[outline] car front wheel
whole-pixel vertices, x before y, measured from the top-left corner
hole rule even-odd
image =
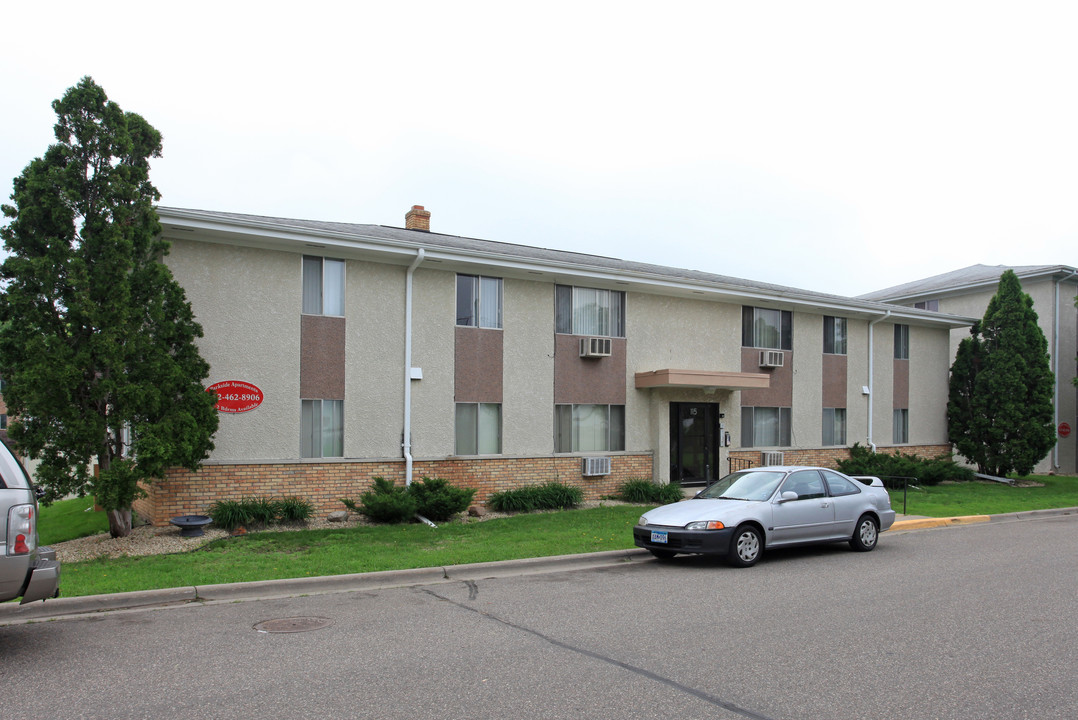
[[[728,554],[728,562],[737,567],[748,567],[754,565],[760,557],[763,547],[762,537],[758,529],[750,525],[744,525],[737,528],[732,538]]]
[[[878,526],[876,521],[871,515],[863,515],[858,522],[853,535],[850,541],[850,545],[854,550],[865,552],[873,550],[877,544],[878,538]]]

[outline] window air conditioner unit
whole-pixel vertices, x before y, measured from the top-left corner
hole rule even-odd
[[[784,354],[782,351],[770,350],[761,350],[760,357],[759,366],[763,368],[775,368],[784,366]]]
[[[586,457],[582,459],[582,473],[584,477],[610,475],[611,471],[611,457]]]
[[[764,451],[762,454],[762,464],[765,466],[778,466],[784,464],[784,454],[780,451]]]
[[[609,357],[611,354],[611,338],[580,338],[580,357],[587,358]]]

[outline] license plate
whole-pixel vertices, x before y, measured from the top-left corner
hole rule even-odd
[[[653,530],[651,533],[651,542],[655,543],[666,544],[668,543],[668,531],[657,531]]]

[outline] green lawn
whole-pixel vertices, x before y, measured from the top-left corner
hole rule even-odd
[[[1031,476],[1020,481],[1040,483],[1041,487],[1013,487],[1000,483],[982,481],[928,486],[909,490],[906,499],[907,514],[941,517],[1003,514],[1031,510],[1070,507],[1078,507],[1078,478],[1063,476]],[[900,491],[891,491],[892,507],[900,514],[903,510],[903,495]]]
[[[633,548],[631,529],[645,508],[638,506],[615,506],[550,513],[528,514],[479,522],[442,524],[435,528],[417,524],[289,532],[262,532],[214,541],[193,552],[169,555],[95,560],[62,565],[61,587],[64,597],[160,588],[441,566],[488,561]]]
[[[170,555],[96,560],[62,565],[61,586],[64,597],[160,588],[440,566],[489,561],[633,548],[631,529],[646,506],[623,505],[552,513],[525,514],[481,522],[441,524],[436,530],[420,524],[290,532],[262,532],[217,541],[190,552]],[[1017,487],[979,482],[929,487],[909,491],[907,513],[935,517],[1007,513],[1028,510],[1078,506],[1078,477],[1031,477],[1043,487]],[[40,526],[46,543],[107,530],[103,513],[83,512],[89,500],[68,500],[42,509]],[[902,512],[902,492],[891,492],[896,511]]]
[[[106,513],[93,511],[93,497],[85,497],[58,501],[47,507],[39,506],[39,540],[42,546],[109,531]]]

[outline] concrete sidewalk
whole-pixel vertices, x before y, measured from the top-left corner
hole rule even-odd
[[[633,549],[429,568],[198,586],[56,599],[24,605],[5,603],[0,606],[0,626],[86,615],[108,611],[175,606],[193,603],[225,603],[264,599],[449,583],[561,571],[599,568],[648,559],[652,556],[645,549]],[[1039,518],[1078,514],[1077,507],[988,516],[983,515],[940,518],[900,515],[888,532]]]

